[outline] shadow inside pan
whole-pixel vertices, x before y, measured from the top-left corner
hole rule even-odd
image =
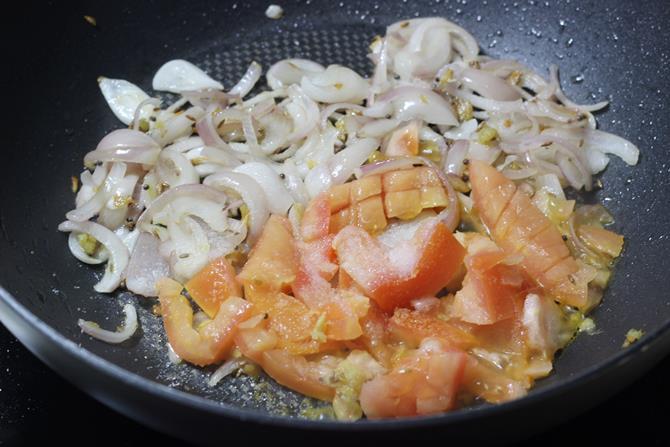
[[[3,168],[6,187],[0,189],[0,282],[32,312],[69,339],[109,361],[150,380],[225,404],[288,416],[298,416],[316,403],[262,378],[229,377],[213,388],[205,384],[212,369],[198,369],[185,364],[174,365],[168,361],[165,336],[160,319],[151,312],[155,302],[124,292],[109,296],[95,293],[92,287],[101,273],[76,261],[67,250],[66,237],[55,230],[75,201],[69,188],[70,176],[80,174],[82,157],[105,133],[119,126],[94,83],[97,75],[130,79],[149,92],[152,75],[162,62],[179,57],[191,60],[228,87],[234,84],[253,59],[266,67],[285,57],[304,57],[324,64],[339,63],[368,74],[372,67],[366,56],[368,43],[389,23],[404,17],[443,15],[466,27],[478,40],[484,52],[496,57],[515,58],[542,72],[552,63],[560,65],[565,90],[579,103],[610,99],[614,104],[597,117],[603,129],[625,136],[639,145],[642,154],[640,166],[631,169],[615,158],[602,177],[605,188],[593,197],[606,205],[617,219],[615,228],[627,237],[627,245],[603,304],[593,313],[598,333],[580,336],[556,361],[556,373],[536,384],[538,389],[563,383],[619,353],[626,330],[637,327],[651,333],[667,324],[670,302],[663,264],[670,249],[667,198],[670,194],[670,158],[656,137],[670,135],[668,116],[661,112],[670,99],[667,78],[668,60],[638,49],[669,46],[660,36],[637,33],[634,23],[641,29],[662,19],[641,8],[621,21],[622,10],[602,8],[597,1],[576,7],[565,2],[529,2],[524,8],[492,2],[407,5],[402,2],[372,4],[365,10],[320,1],[287,8],[285,19],[273,23],[247,4],[232,6],[207,5],[205,17],[179,7],[157,11],[141,5],[112,10],[99,5],[99,30],[67,18],[65,30],[52,46],[62,51],[63,64],[51,58],[43,85],[51,107],[41,107],[36,99],[19,105],[31,121],[17,124],[16,151],[11,151]],[[121,303],[132,302],[138,306],[141,330],[128,342],[114,347],[81,335],[75,322],[80,317],[113,329],[121,320]],[[128,34],[141,25],[137,18],[160,16],[165,28],[143,36],[142,44]],[[596,29],[589,20],[596,11],[599,15]]]

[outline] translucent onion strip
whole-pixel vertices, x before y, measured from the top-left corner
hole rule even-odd
[[[134,335],[138,327],[138,321],[135,307],[131,304],[125,304],[123,310],[125,317],[124,323],[119,331],[111,331],[103,329],[96,323],[79,319],[77,323],[83,332],[99,340],[112,344],[118,344],[128,340]]]
[[[84,222],[79,222],[65,221],[58,226],[58,230],[64,232],[76,232],[88,234],[104,246],[109,253],[109,257],[103,278],[93,287],[97,292],[106,293],[111,293],[117,288],[123,279],[124,273],[129,261],[129,253],[128,249],[117,235],[102,225],[90,221]]]

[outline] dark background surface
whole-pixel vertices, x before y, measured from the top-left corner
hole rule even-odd
[[[41,441],[47,441],[53,446],[85,444],[96,447],[103,445],[126,446],[161,446],[184,445],[180,441],[155,432],[105,407],[72,386],[49,369],[22,346],[5,328],[0,325],[0,442],[4,445],[33,445]],[[668,428],[670,411],[670,358],[666,358],[662,363],[621,393],[590,411],[568,422],[520,443],[523,446],[567,446],[588,445],[597,446],[618,445],[623,440],[637,446],[667,446],[670,440]],[[244,437],[244,433],[222,433],[222,445]],[[295,444],[295,439],[273,439],[271,445]],[[437,440],[443,445],[448,445],[448,439]],[[523,421],[519,421],[519,430],[523,432]],[[355,434],[352,434],[351,444],[355,445]]]

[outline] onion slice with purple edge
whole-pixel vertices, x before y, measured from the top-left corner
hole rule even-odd
[[[262,232],[263,226],[269,217],[269,213],[267,201],[262,187],[251,177],[245,174],[224,169],[205,178],[204,182],[204,186],[215,191],[228,189],[233,191],[238,194],[249,210],[249,230],[248,241],[250,245],[253,245]]]
[[[431,124],[455,126],[459,124],[451,105],[439,94],[427,88],[411,86],[400,86],[380,96],[372,107],[366,109],[364,115],[375,118],[382,118],[392,113],[394,118],[404,121],[415,119],[421,119]]]
[[[149,165],[155,164],[161,149],[159,144],[152,138],[148,135],[138,131],[130,129],[118,129],[105,136],[99,143],[95,150],[86,154],[84,158],[84,164],[88,167],[92,167],[96,162],[119,161]]]
[[[213,122],[213,114],[219,107],[215,104],[210,104],[202,118],[196,123],[196,129],[199,136],[206,145],[220,148],[229,151],[230,149],[229,145],[220,137]]]
[[[157,291],[155,285],[160,278],[169,276],[170,272],[170,267],[168,261],[159,253],[160,240],[151,233],[141,232],[130,257],[126,275],[126,287],[131,291],[140,295],[148,297],[153,297],[157,296]]]
[[[103,329],[96,323],[79,319],[77,323],[81,330],[92,337],[105,342],[113,344],[119,344],[131,338],[138,328],[138,320],[135,307],[131,304],[125,304],[123,307],[123,311],[125,315],[125,319],[120,331],[111,331]]]
[[[94,286],[95,291],[103,293],[111,293],[119,286],[121,282],[130,257],[128,249],[116,234],[102,225],[90,221],[80,222],[65,221],[58,226],[58,230],[64,232],[72,232],[74,231],[88,234],[102,244],[109,253],[109,257],[103,278]]]

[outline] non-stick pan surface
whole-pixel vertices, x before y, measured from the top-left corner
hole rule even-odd
[[[17,17],[11,29],[18,40],[4,52],[13,63],[3,70],[9,75],[5,112],[10,111],[11,124],[2,156],[0,204],[0,317],[7,327],[46,363],[99,400],[151,426],[190,439],[215,442],[226,427],[237,427],[256,434],[272,429],[328,431],[338,433],[403,429],[416,435],[434,434],[436,429],[469,439],[514,437],[559,422],[621,388],[670,350],[670,308],[666,256],[669,251],[670,156],[666,150],[670,121],[664,106],[668,102],[670,43],[667,5],[662,1],[610,1],[576,2],[558,1],[365,2],[309,1],[284,3],[285,17],[274,22],[263,15],[267,2],[119,2],[43,5]],[[485,54],[517,59],[539,70],[558,63],[566,92],[579,103],[610,99],[613,105],[598,115],[601,128],[628,137],[641,148],[641,164],[633,169],[614,158],[602,178],[605,189],[581,200],[603,202],[617,218],[616,229],[627,237],[626,249],[603,303],[593,314],[599,331],[593,336],[581,336],[557,359],[555,374],[539,383],[526,399],[499,406],[482,406],[435,417],[394,421],[362,421],[349,425],[296,418],[309,402],[271,383],[233,377],[215,389],[205,386],[209,371],[168,363],[161,323],[151,311],[154,302],[123,293],[112,296],[97,294],[91,288],[100,273],[80,264],[68,253],[65,237],[55,229],[73,203],[69,176],[80,174],[82,157],[105,133],[120,126],[97,91],[97,75],[126,78],[149,90],[152,75],[163,62],[175,58],[188,58],[230,87],[254,58],[266,66],[288,56],[349,65],[364,73],[371,70],[365,56],[370,39],[387,25],[404,17],[442,15],[464,26],[478,39]],[[140,333],[121,346],[110,346],[81,335],[75,323],[79,316],[113,326],[119,322],[121,303],[134,302],[140,310]],[[647,336],[625,352],[620,346],[629,328],[643,329]],[[84,14],[96,17],[97,27],[85,22]]]

